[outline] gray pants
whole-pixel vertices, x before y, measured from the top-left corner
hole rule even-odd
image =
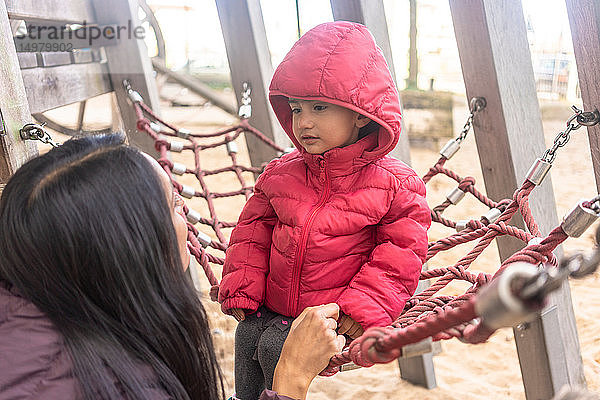
[[[293,318],[282,316],[261,306],[256,313],[246,316],[245,320],[240,322],[236,330],[235,341],[235,382],[236,398],[243,400],[255,400],[259,398],[260,394],[265,388],[272,389],[274,371],[284,343],[289,331]]]

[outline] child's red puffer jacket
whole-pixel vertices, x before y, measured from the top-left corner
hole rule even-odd
[[[224,268],[219,297],[224,313],[235,307],[255,311],[262,304],[280,314],[295,317],[306,307],[334,302],[364,328],[387,325],[399,316],[407,299],[414,293],[427,249],[427,230],[431,224],[430,210],[425,200],[425,185],[412,169],[401,162],[386,155],[396,146],[400,132],[400,110],[398,94],[381,51],[375,44],[372,36],[364,26],[348,22],[324,23],[309,31],[296,43],[276,70],[270,88],[270,100],[278,119],[298,150],[271,162],[256,183],[254,195],[249,199],[232,234]],[[376,121],[382,128],[349,146],[333,149],[319,156],[306,153],[295,139],[292,130],[292,116],[288,101],[289,97],[310,100],[320,100],[352,109]]]

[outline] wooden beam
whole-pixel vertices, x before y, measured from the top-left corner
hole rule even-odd
[[[30,113],[39,113],[62,106],[81,101],[112,91],[112,87],[108,78],[105,65],[97,63],[90,63],[86,64],[72,64],[46,68],[41,67],[21,70],[29,105]]]
[[[393,78],[397,85],[393,60],[393,56],[390,43],[387,22],[384,9],[383,0],[330,0],[334,20],[342,20],[356,22],[365,25],[372,33],[377,44],[382,50],[387,62]],[[391,155],[409,164],[410,164],[410,153],[408,137],[403,119],[401,122],[402,133],[396,148],[389,154]]]
[[[21,140],[19,133],[20,128],[27,123],[31,122],[31,117],[16,51],[13,41],[12,29],[4,1],[0,1],[0,94],[0,151],[0,184],[5,184],[13,173],[24,163],[31,158],[37,155],[37,147],[34,143]]]
[[[40,52],[42,53],[37,53],[38,65],[42,67],[50,67],[71,64],[72,61],[70,52]]]
[[[36,68],[38,65],[37,53],[17,53],[17,55],[20,67],[22,69]]]
[[[600,58],[600,3],[596,0],[567,0],[566,2],[579,80],[584,109],[589,110],[600,109],[600,73],[597,62]],[[600,125],[587,128],[597,189],[600,193]]]
[[[468,99],[479,95],[487,99],[487,107],[474,118],[474,129],[483,175],[488,196],[495,200],[512,196],[514,191],[523,181],[530,166],[545,151],[545,145],[521,2],[499,2],[495,0],[449,0]],[[548,312],[532,324],[522,326],[522,330],[515,330],[515,335],[527,399],[550,399],[564,383],[580,385],[585,383],[577,333],[568,284],[553,297],[552,302],[556,303],[560,330],[560,341],[547,329],[543,329],[552,315]],[[549,175],[543,184],[534,191],[530,199],[532,212],[543,233],[548,233],[558,222],[551,181]],[[498,243],[501,260],[505,259],[523,245],[515,241],[500,239]]]
[[[219,108],[232,115],[237,117],[238,113],[237,107],[229,101],[221,97],[216,91],[193,76],[192,75],[171,70],[165,65],[164,61],[158,58],[152,59],[152,63],[155,69],[173,80],[206,99]]]
[[[123,123],[123,127],[130,143],[142,150],[156,157],[158,153],[154,147],[154,141],[145,133],[136,131],[137,120],[134,109],[123,85],[123,81],[127,79],[131,84],[132,88],[141,94],[145,103],[160,115],[159,98],[152,67],[147,48],[142,37],[131,36],[123,38],[115,45],[105,47],[109,76],[112,86],[117,98],[118,106]],[[138,0],[92,0],[98,24],[103,25],[114,24],[127,27],[130,23],[134,29],[141,27],[138,15]]]
[[[365,25],[372,33],[377,44],[382,50],[393,78],[397,84],[389,35],[383,0],[330,0],[334,20],[341,20],[355,22]],[[414,384],[430,389],[436,387],[435,372],[431,353],[407,359],[397,359],[402,378]],[[401,134],[398,144],[390,154],[410,165],[410,151],[408,137],[403,118],[401,124]]]
[[[232,84],[239,107],[243,90],[243,83],[248,82],[252,89],[252,115],[249,122],[281,147],[288,147],[290,142],[288,137],[280,126],[268,102],[268,89],[273,71],[260,4],[259,0],[216,0],[217,7],[230,67]],[[250,136],[246,138],[252,166],[258,166],[274,158],[277,154],[273,149],[254,137]]]
[[[85,21],[89,24],[96,21],[93,9],[91,5],[92,1],[68,0],[46,0],[42,1],[36,0],[5,0],[9,18],[19,20],[47,22],[51,21],[67,23],[81,23]]]
[[[74,49],[71,53],[73,63],[90,63],[94,61],[93,53],[92,49]]]

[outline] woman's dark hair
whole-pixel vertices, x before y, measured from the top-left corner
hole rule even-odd
[[[30,161],[17,170],[4,189],[0,203],[0,278],[7,281],[48,316],[64,338],[74,364],[74,374],[80,380],[85,399],[146,399],[154,389],[150,383],[158,380],[159,386],[175,399],[223,399],[222,376],[216,361],[206,313],[183,269],[164,186],[149,162],[139,151],[123,145],[123,135],[113,134],[69,140],[60,147]]]

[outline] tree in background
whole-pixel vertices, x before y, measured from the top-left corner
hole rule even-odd
[[[417,89],[418,62],[417,53],[417,27],[416,22],[417,0],[409,0],[410,10],[410,21],[409,36],[410,40],[409,53],[409,75],[406,81],[406,89]]]

